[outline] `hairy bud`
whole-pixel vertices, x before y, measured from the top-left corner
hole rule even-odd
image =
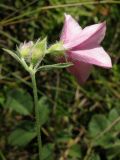
[[[39,61],[42,60],[45,55],[47,48],[47,38],[44,38],[42,41],[38,40],[34,46],[32,53],[31,60],[33,64],[35,64]]]
[[[27,43],[25,42],[20,44],[19,50],[19,54],[20,52],[21,57],[26,58],[29,56],[33,46],[34,45],[32,41],[31,41]]]

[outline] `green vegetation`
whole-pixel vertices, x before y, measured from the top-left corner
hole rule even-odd
[[[25,41],[35,40],[40,37],[42,39],[48,36],[49,45],[51,45],[59,39],[60,34],[64,20],[64,13],[69,13],[77,19],[82,27],[91,24],[106,20],[107,24],[107,32],[103,44],[104,48],[110,53],[113,63],[113,68],[110,70],[105,70],[95,67],[87,82],[82,86],[78,85],[73,76],[66,72],[66,69],[56,69],[55,65],[52,70],[41,70],[37,75],[40,116],[41,124],[43,124],[42,130],[43,152],[43,160],[120,160],[120,76],[120,44],[119,40],[120,34],[120,17],[119,13],[120,1],[91,1],[79,0],[39,0],[19,0],[13,1],[5,0],[1,0],[0,5],[0,13],[1,17],[0,24],[0,48],[6,48],[15,50],[16,46]],[[34,116],[33,95],[31,85],[30,77],[16,61],[1,49],[0,64],[0,160],[38,160],[36,134],[34,124],[35,120]],[[48,69],[50,64],[54,61],[51,57],[47,57],[44,63],[48,64]],[[62,67],[59,63],[57,67],[61,68]]]

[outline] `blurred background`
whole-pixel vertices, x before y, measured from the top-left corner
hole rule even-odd
[[[49,45],[52,44],[58,40],[60,35],[64,20],[64,13],[71,14],[79,23],[82,27],[103,21],[107,21],[107,29],[106,36],[102,44],[112,58],[113,68],[109,70],[95,67],[85,85],[83,86],[78,85],[74,77],[68,73],[67,73],[65,69],[48,71],[41,72],[37,74],[39,101],[39,106],[41,113],[40,119],[43,125],[42,129],[43,151],[44,160],[120,160],[120,1],[114,1],[110,0],[106,1],[92,0],[87,1],[83,0],[14,0],[0,0],[0,48],[7,48],[13,50],[21,43],[19,42],[34,40],[40,37],[43,38],[47,35],[48,37]],[[0,59],[0,160],[38,160],[37,150],[36,135],[34,125],[34,111],[32,93],[31,82],[28,73],[11,57],[1,50]],[[47,58],[47,63],[49,64],[54,59]]]

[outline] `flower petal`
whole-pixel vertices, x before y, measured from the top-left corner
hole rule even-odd
[[[69,49],[73,48],[77,50],[78,49],[84,48],[84,47],[88,46],[88,48],[92,48],[98,46],[101,42],[103,39],[105,35],[106,27],[106,22],[102,22],[104,23],[101,23],[89,26],[84,28],[81,33],[77,36],[76,36],[74,40],[64,45],[66,46],[63,46],[67,49]]]
[[[76,60],[91,64],[106,68],[110,68],[112,67],[111,58],[109,56],[102,47],[98,46],[100,47],[89,49],[75,51],[71,51],[68,55],[70,58]]]
[[[74,38],[75,40],[75,37],[79,35],[82,30],[82,29],[78,23],[69,15],[65,14],[65,20],[64,24],[60,38],[60,40],[64,42],[65,43],[67,43],[73,40]]]
[[[68,71],[75,76],[77,80],[79,83],[80,84],[82,84],[86,81],[90,74],[92,67],[92,66],[93,65],[89,64],[83,62],[75,61],[74,62],[73,61],[74,65],[68,68]]]

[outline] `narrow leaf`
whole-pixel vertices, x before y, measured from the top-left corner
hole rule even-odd
[[[37,71],[41,70],[45,70],[56,69],[66,68],[72,66],[74,64],[70,63],[56,63],[58,64],[48,65],[42,66],[37,69]]]
[[[10,50],[3,48],[4,52],[5,51],[15,59],[20,63],[21,63],[21,59],[13,52]]]

